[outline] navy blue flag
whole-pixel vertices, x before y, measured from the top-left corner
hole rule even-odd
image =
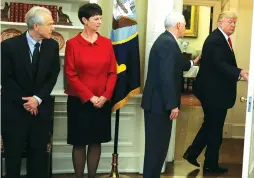
[[[135,3],[134,0],[114,0],[113,15],[113,22],[112,27],[111,38],[116,58],[117,62],[117,67],[118,79],[116,85],[114,94],[112,99],[113,105],[112,111],[116,111],[125,105],[130,97],[134,96],[140,93],[140,67],[139,44],[137,28],[136,13]]]

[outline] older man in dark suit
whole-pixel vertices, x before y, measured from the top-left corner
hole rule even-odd
[[[209,172],[214,172],[223,173],[228,171],[228,169],[220,167],[218,163],[219,157],[219,151],[222,141],[223,129],[224,123],[228,109],[233,107],[235,103],[236,97],[237,82],[241,77],[246,80],[248,80],[248,73],[237,67],[237,65],[230,37],[234,32],[237,20],[236,14],[232,12],[224,12],[219,15],[218,22],[218,28],[211,33],[206,39],[202,50],[202,54],[200,62],[200,69],[194,85],[194,93],[200,101],[204,112],[204,122],[192,144],[187,150],[184,155],[185,159],[195,166],[200,166],[196,160],[204,148],[206,147],[205,160],[203,170]]]
[[[189,70],[192,65],[198,63],[199,57],[193,61],[184,60],[177,42],[177,38],[183,37],[185,29],[185,20],[183,14],[176,12],[171,12],[166,18],[164,23],[166,31],[160,35],[154,43],[151,49],[149,59],[147,78],[143,94],[141,107],[144,109],[145,119],[145,156],[143,178],[159,178],[163,164],[165,160],[167,153],[171,134],[172,120],[178,118],[180,104],[181,90],[183,75],[183,71]]]
[[[47,178],[46,169],[47,162],[46,157],[46,148],[49,136],[51,112],[53,103],[50,94],[56,83],[60,69],[59,56],[59,47],[57,42],[51,38],[51,34],[54,28],[51,13],[48,9],[41,7],[33,7],[26,13],[26,22],[29,29],[22,35],[3,41],[1,45],[2,57],[1,73],[2,81],[1,101],[2,103],[2,131],[3,141],[5,148],[7,178],[16,178],[20,177],[21,159],[26,142],[27,144],[27,178]]]

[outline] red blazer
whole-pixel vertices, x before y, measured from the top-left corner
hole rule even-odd
[[[64,66],[67,83],[65,92],[66,94],[79,97],[83,102],[89,101],[92,96],[103,96],[110,100],[112,96],[116,82],[117,78],[116,65],[116,61],[111,41],[108,39],[98,34],[98,38],[93,44],[87,41],[79,33],[77,36],[71,39],[66,42],[65,57],[65,66]]]

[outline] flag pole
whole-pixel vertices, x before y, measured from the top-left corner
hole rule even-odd
[[[118,168],[118,144],[119,128],[120,108],[125,105],[129,97],[133,96],[140,93],[139,86],[140,88],[140,72],[139,49],[136,14],[135,0],[128,0],[124,1],[118,0],[114,0],[112,29],[111,38],[115,54],[117,67],[118,80],[115,87],[117,92],[114,94],[112,103],[115,105],[111,111],[116,111],[115,120],[114,152],[112,154],[112,168],[110,174],[111,175],[103,176],[103,178],[129,178],[129,176],[119,175]],[[135,33],[133,33],[133,29],[135,29]],[[118,102],[122,101],[121,104]],[[122,73],[122,75],[119,74]],[[118,105],[115,104],[118,103]]]
[[[110,175],[103,176],[100,178],[130,178],[129,176],[123,175],[119,175],[118,168],[118,143],[119,127],[120,110],[121,109],[117,109],[116,111],[115,124],[115,128],[114,145],[114,151],[112,155],[112,166]]]

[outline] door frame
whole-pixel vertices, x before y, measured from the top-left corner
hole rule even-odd
[[[251,156],[254,156],[254,152],[252,152],[251,147],[252,149],[251,145],[254,145],[253,140],[252,140],[254,136],[252,135],[254,127],[253,119],[254,117],[254,90],[253,92],[254,86],[254,37],[254,14],[252,11],[252,20],[251,39],[250,53],[249,70],[250,71],[248,86],[247,100],[246,115],[245,128],[244,147],[243,161],[242,172],[242,178],[250,178],[249,176],[253,177],[254,171],[254,162],[249,162],[253,160],[251,160]],[[249,173],[250,169],[252,172],[251,176]]]
[[[191,5],[202,6],[206,6],[213,7],[213,15],[212,20],[213,18],[212,26],[212,30],[215,30],[217,27],[217,20],[219,15],[221,11],[221,0],[205,0],[207,1],[201,0],[184,0],[183,3],[185,5]]]

